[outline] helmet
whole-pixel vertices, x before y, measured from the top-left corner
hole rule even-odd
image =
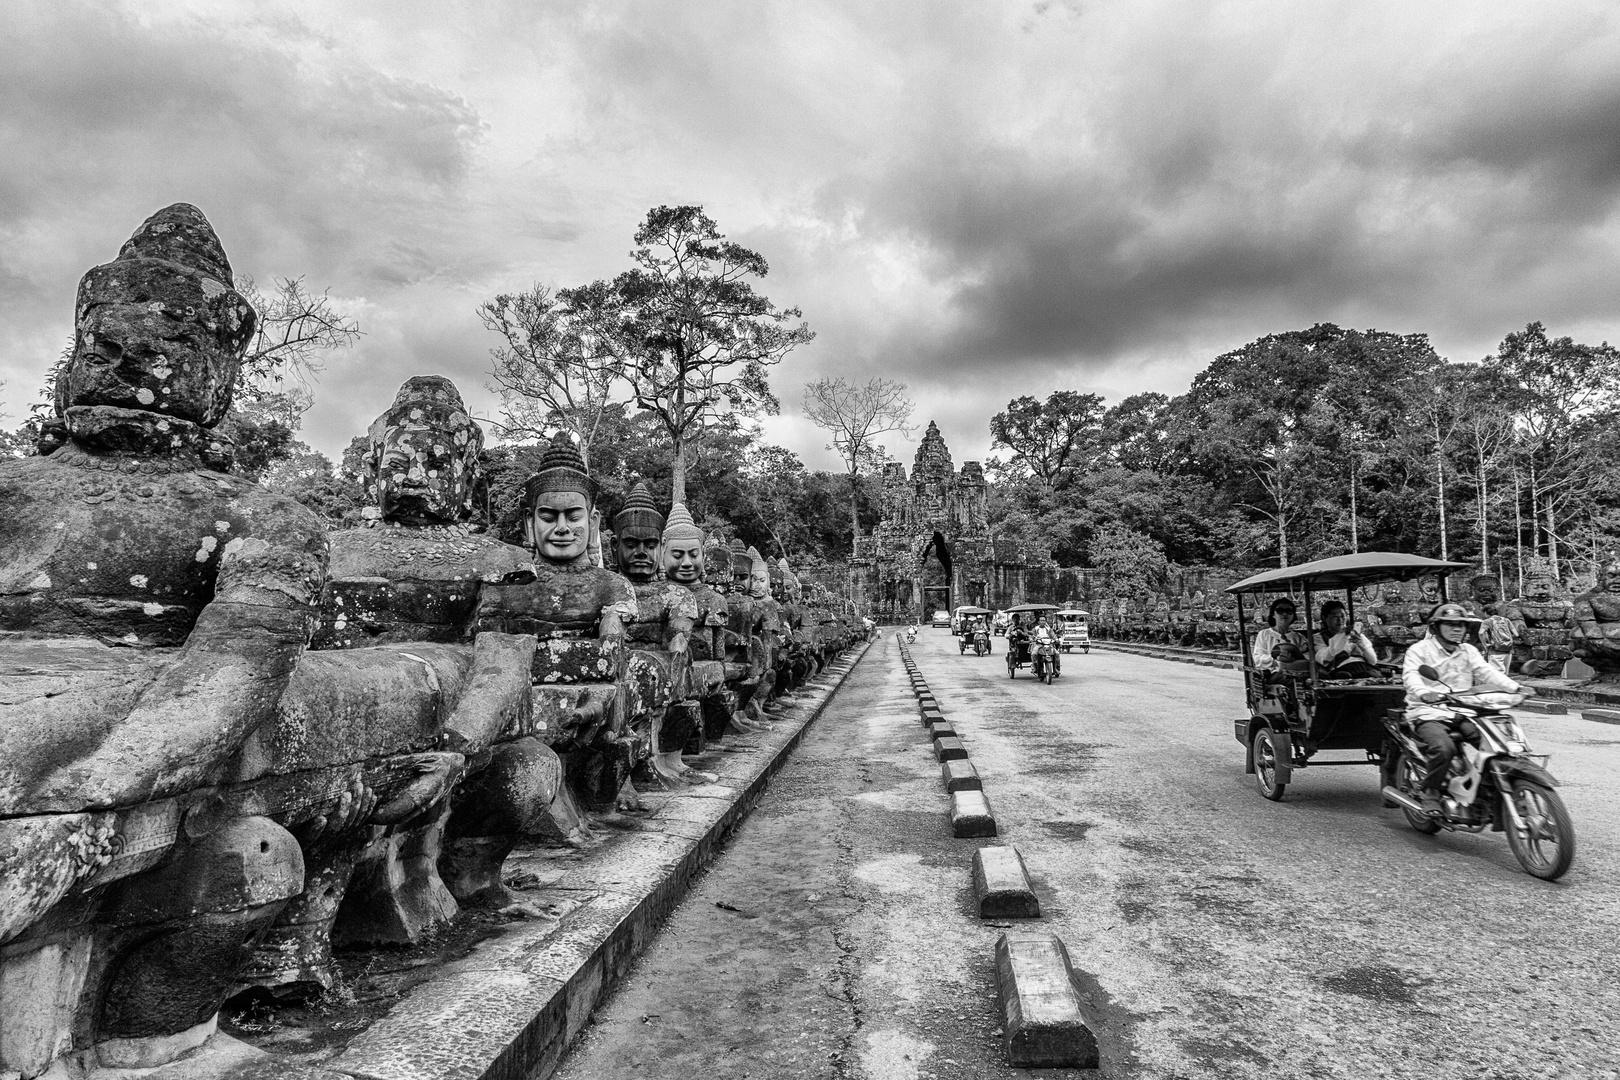
[[[1471,624],[1478,624],[1482,621],[1468,613],[1460,604],[1447,602],[1440,604],[1431,612],[1428,622],[1431,629],[1438,624],[1447,622]]]

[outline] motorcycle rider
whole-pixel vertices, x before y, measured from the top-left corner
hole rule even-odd
[[[1442,603],[1429,614],[1429,634],[1406,650],[1401,676],[1406,693],[1406,715],[1424,749],[1427,770],[1423,779],[1423,801],[1427,810],[1441,812],[1440,785],[1457,750],[1455,739],[1472,734],[1472,725],[1441,703],[1447,694],[1482,690],[1534,696],[1534,688],[1516,682],[1485,660],[1476,648],[1465,641],[1471,627],[1480,623],[1458,603]],[[1439,677],[1438,681],[1425,678],[1418,670],[1425,665],[1433,669]]]
[[[1034,629],[1031,634],[1032,642],[1036,648],[1041,650],[1050,649],[1047,655],[1047,661],[1053,665],[1054,673],[1057,669],[1057,636],[1048,622],[1045,614],[1039,614]]]

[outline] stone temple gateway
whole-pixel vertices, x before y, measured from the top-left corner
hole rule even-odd
[[[1028,570],[1047,570],[1051,561],[1034,555],[1016,541],[992,536],[988,521],[987,485],[980,462],[966,461],[958,472],[936,423],[930,422],[916,453],[909,480],[903,463],[888,463],[882,475],[882,519],[871,535],[858,538],[851,582],[857,609],[896,619],[925,618],[934,610],[970,604],[998,608],[1024,602],[1030,583]],[[1040,574],[1043,597],[1048,583]]]

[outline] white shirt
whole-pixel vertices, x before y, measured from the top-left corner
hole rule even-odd
[[[1278,670],[1280,665],[1272,656],[1273,648],[1286,641],[1300,648],[1302,657],[1307,647],[1304,637],[1299,631],[1289,630],[1285,636],[1269,626],[1259,631],[1254,640],[1252,652],[1255,669],[1261,670]]]
[[[1350,630],[1346,629],[1336,634],[1324,645],[1316,650],[1316,660],[1319,665],[1325,665],[1335,656],[1341,653],[1348,653],[1350,660],[1361,659],[1370,664],[1376,664],[1376,655],[1369,640],[1363,634],[1353,634]]]
[[[1522,688],[1492,664],[1488,664],[1476,648],[1465,642],[1449,651],[1431,633],[1408,648],[1403,662],[1402,679],[1406,694],[1406,715],[1415,722],[1432,719],[1448,719],[1452,713],[1446,707],[1421,702],[1423,693],[1462,693],[1477,689],[1515,694]],[[1429,665],[1440,677],[1439,681],[1430,680],[1419,674],[1418,667]]]

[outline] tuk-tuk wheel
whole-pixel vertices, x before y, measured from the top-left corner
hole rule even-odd
[[[1276,780],[1278,760],[1291,761],[1291,742],[1287,733],[1274,731],[1269,728],[1261,728],[1254,737],[1253,753],[1257,786],[1262,796],[1271,801],[1280,801],[1287,785]]]

